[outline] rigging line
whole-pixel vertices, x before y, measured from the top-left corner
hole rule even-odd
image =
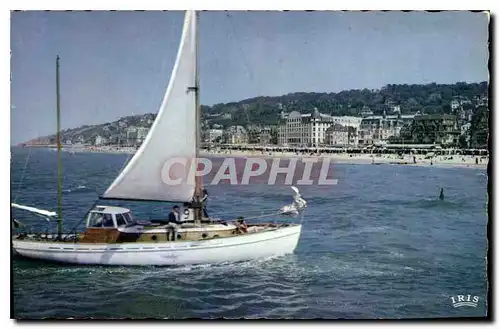
[[[246,220],[251,219],[263,218],[268,217],[275,216],[279,214],[279,212],[277,212],[273,213],[264,215],[248,217],[243,218]]]
[[[130,158],[134,155],[136,154],[134,153],[126,153],[127,155],[127,157],[122,166],[118,172],[118,174],[122,174],[121,173],[124,169],[130,160]],[[136,151],[137,153],[137,150]]]
[[[23,170],[21,176],[20,180],[18,183],[15,199],[14,197],[14,203],[18,203],[16,202],[19,195],[20,188],[24,179],[25,171],[26,171],[29,160],[31,153],[32,149],[30,146],[25,162]]]
[[[81,223],[86,220],[89,214],[95,207],[100,200],[101,199],[97,199],[94,203],[89,209],[80,221],[78,221],[76,225],[68,232],[71,233],[75,232],[75,236],[77,234],[76,230]],[[68,236],[67,236],[62,240],[67,240]]]
[[[86,213],[84,217],[79,221],[77,223],[73,228],[69,231],[70,233],[75,232],[76,235],[76,230],[81,223],[85,220],[86,220],[90,212],[94,209],[97,204],[101,199],[98,197],[97,199],[89,209]],[[128,153],[127,157],[118,173],[121,173],[126,166],[130,160],[130,158],[136,153]],[[66,237],[63,239],[65,240],[68,238]]]
[[[69,231],[70,233],[75,232],[76,235],[76,230],[81,223],[85,220],[86,220],[90,212],[94,209],[97,204],[101,199],[98,197],[97,199],[89,209],[80,221],[78,221],[76,225]],[[119,172],[121,173],[125,167],[128,163],[130,159],[135,153],[129,153],[127,156],[127,158],[123,164]],[[65,237],[64,240],[65,240],[69,237]]]
[[[39,225],[39,223],[30,223],[22,222],[18,220],[13,217],[12,216],[12,220],[21,223],[22,225],[23,226],[30,229],[33,228],[34,225]],[[47,217],[36,213],[31,213],[36,217],[38,217],[45,220],[49,222],[51,221],[51,219]]]
[[[41,215],[42,214],[33,213],[34,215],[41,218],[46,220],[47,221],[51,221],[51,219],[49,217]]]
[[[221,212],[213,211],[213,208],[212,211],[213,213],[219,215],[225,215],[245,213],[261,213],[267,211],[276,211],[276,208],[270,208],[268,209],[262,209],[250,211],[246,210],[247,211],[237,211],[225,212]]]

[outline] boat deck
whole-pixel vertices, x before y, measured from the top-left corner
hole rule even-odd
[[[57,240],[60,242],[77,243],[151,243],[181,241],[196,241],[214,239],[274,230],[280,227],[288,226],[291,224],[277,224],[267,223],[265,224],[250,224],[244,229],[239,228],[235,225],[231,224],[224,225],[220,224],[204,224],[197,226],[190,224],[184,224],[176,227],[167,225],[153,226],[148,226],[136,225],[131,227],[115,228],[87,228],[86,232],[78,233],[67,233],[62,235],[62,240],[57,239],[57,234],[51,233],[39,233],[37,234],[25,233],[14,235],[12,239],[19,240],[25,240],[41,242],[53,242]]]

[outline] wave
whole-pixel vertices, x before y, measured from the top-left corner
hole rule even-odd
[[[386,199],[370,201],[369,203],[382,205],[389,206],[402,206],[414,208],[420,208],[424,209],[433,208],[467,208],[467,200],[446,200],[448,199],[441,200],[437,198],[423,198],[425,199],[408,200]]]
[[[70,193],[78,192],[82,192],[88,190],[90,190],[84,185],[78,185],[77,187],[72,189],[72,188],[67,189],[63,190],[63,192]]]

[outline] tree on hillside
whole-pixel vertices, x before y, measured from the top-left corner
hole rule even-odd
[[[210,126],[218,124],[224,127],[235,125],[245,126],[251,124],[272,125],[278,123],[279,115],[281,111],[289,112],[296,111],[303,113],[308,113],[316,107],[323,114],[359,116],[363,108],[367,107],[376,114],[381,114],[385,111],[389,114],[392,105],[399,105],[401,110],[402,114],[419,112],[428,114],[439,113],[451,113],[450,102],[457,98],[470,101],[472,103],[463,102],[462,106],[464,110],[473,109],[473,114],[476,115],[479,110],[474,102],[482,96],[488,95],[488,83],[485,81],[480,83],[469,83],[461,82],[454,84],[440,84],[432,83],[423,85],[397,84],[389,84],[378,90],[362,89],[341,91],[336,93],[313,93],[299,92],[273,97],[261,96],[230,103],[221,103],[210,106],[202,105],[202,113],[204,121]],[[154,118],[156,114],[149,114],[124,117],[110,124],[119,127],[112,134],[124,134],[123,122],[129,126],[134,125],[144,125],[145,117]],[[484,118],[485,114],[481,112],[480,116],[475,116],[474,130],[480,134],[487,131]],[[64,134],[76,135],[77,131],[86,127],[92,130],[99,128],[85,126],[74,129],[70,129]],[[222,114],[219,116],[209,116],[212,114]],[[94,133],[90,132],[84,134],[90,136]],[[122,126],[118,126],[118,122],[122,122]]]

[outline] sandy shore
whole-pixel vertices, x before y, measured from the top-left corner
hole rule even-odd
[[[290,158],[301,158],[322,157],[329,158],[333,162],[349,164],[377,164],[400,165],[423,166],[451,167],[470,168],[487,168],[489,157],[483,156],[441,155],[426,159],[424,155],[415,155],[415,160],[413,155],[405,155],[401,157],[393,154],[330,154],[326,153],[312,156],[310,155],[303,155],[291,152],[285,152],[237,151],[233,150],[229,151],[208,151],[202,150],[199,155],[206,156],[223,156],[246,157],[260,157],[273,158],[277,157]],[[133,154],[137,151],[133,148],[126,148],[108,147],[104,146],[102,147],[90,147],[79,149],[70,150],[76,152],[108,153],[118,153]],[[476,165],[476,158],[478,162]]]
[[[415,164],[413,155],[404,155],[402,158],[396,155],[388,154],[373,155],[367,154],[321,154],[317,156],[303,155],[298,155],[292,152],[267,152],[235,151],[229,152],[200,152],[205,156],[233,156],[256,157],[269,157],[300,158],[321,157],[330,158],[332,162],[351,164],[388,164],[401,165],[424,166],[454,167],[477,168],[487,168],[489,157],[452,155],[442,156],[436,156],[431,159],[426,159],[424,155],[415,155]],[[475,163],[477,157],[478,164]]]

